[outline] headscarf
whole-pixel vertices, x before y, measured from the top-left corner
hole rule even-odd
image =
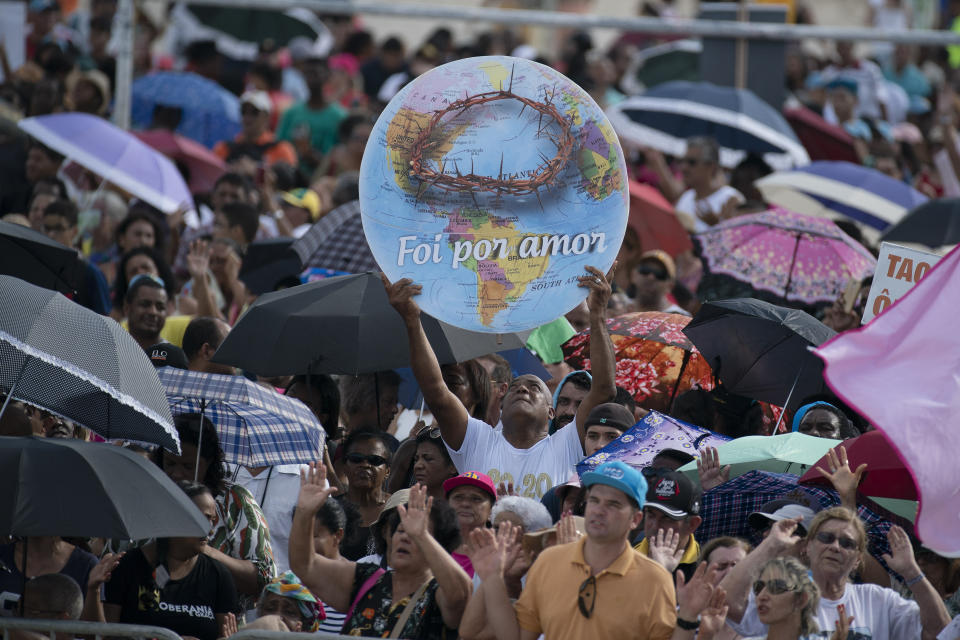
[[[818,407],[828,407],[836,411],[840,411],[837,407],[827,402],[822,401],[818,401],[801,406],[795,413],[792,424],[792,432],[798,432],[799,426],[807,412]]]
[[[585,370],[576,370],[578,371],[573,371],[565,375],[557,386],[553,394],[552,401],[552,406],[556,409],[559,399],[559,393],[569,378],[575,374],[581,373],[585,374],[592,383],[592,376],[590,372]]]
[[[305,587],[294,573],[288,570],[270,581],[264,588],[264,592],[276,594],[282,597],[291,598],[296,601],[302,617],[306,622],[303,632],[316,632],[319,626],[319,621],[326,618],[325,611],[322,603]]]

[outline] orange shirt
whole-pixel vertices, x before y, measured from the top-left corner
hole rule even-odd
[[[289,142],[283,141],[277,142],[272,131],[265,131],[253,144],[264,148],[262,152],[261,162],[268,166],[280,162],[284,162],[294,167],[298,166],[298,158],[295,149]],[[220,141],[213,147],[213,153],[225,161],[230,154],[231,145],[224,141]],[[249,144],[242,133],[236,136],[234,143],[239,144]]]

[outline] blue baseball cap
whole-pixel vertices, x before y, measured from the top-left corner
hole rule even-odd
[[[582,486],[587,488],[595,484],[603,484],[619,490],[635,501],[638,507],[643,506],[647,489],[647,483],[641,472],[621,461],[612,461],[598,466],[595,470],[584,473],[581,477]]]

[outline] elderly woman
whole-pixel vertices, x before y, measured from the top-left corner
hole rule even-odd
[[[497,499],[497,493],[491,478],[485,474],[474,471],[469,471],[444,481],[443,486],[447,500],[456,513],[457,519],[460,529],[460,537],[463,544],[452,553],[453,558],[460,564],[472,579],[474,571],[467,553],[466,545],[471,531],[477,528],[487,527],[490,522],[492,509]]]
[[[454,638],[471,591],[470,579],[449,553],[459,542],[459,534],[451,508],[428,497],[425,487],[418,485],[411,487],[407,506],[399,505],[389,517],[383,531],[389,569],[384,571],[374,564],[347,562],[329,559],[314,551],[315,514],[326,501],[333,490],[327,484],[325,466],[312,464],[303,474],[290,540],[290,560],[292,568],[316,596],[336,610],[348,612],[341,634],[369,637]]]
[[[293,572],[286,571],[269,582],[265,587],[258,602],[257,609],[258,618],[270,615],[280,616],[287,629],[294,632],[314,632],[318,630],[319,622],[325,618],[324,607],[316,598],[301,582]]]
[[[857,568],[866,549],[867,539],[864,525],[854,512],[844,507],[834,507],[817,513],[801,546],[801,557],[808,561],[813,579],[822,594],[815,618],[819,627],[831,634],[837,625],[838,607],[843,606],[846,616],[852,617],[851,631],[873,640],[906,640],[934,638],[950,622],[942,600],[917,565],[909,537],[900,527],[892,526],[888,534],[891,554],[883,556],[890,569],[899,574],[914,596],[914,600],[907,600],[891,589],[872,584],[851,584],[850,575]],[[748,590],[752,581],[767,561],[787,553],[800,539],[794,534],[799,519],[790,519],[776,522],[769,535],[755,550],[733,568],[720,584],[727,592],[729,608],[728,619],[741,635],[763,635],[768,630],[759,614],[757,598]]]
[[[495,529],[503,522],[509,522],[520,527],[520,535],[537,531],[551,527],[553,523],[547,508],[537,500],[520,496],[505,496],[496,502],[491,510],[490,517]]]

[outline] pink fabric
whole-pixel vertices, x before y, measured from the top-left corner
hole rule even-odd
[[[934,267],[910,292],[865,327],[838,336],[816,351],[826,362],[825,376],[829,385],[846,401],[883,431],[908,467],[918,489],[920,506],[915,531],[925,545],[942,555],[960,558],[960,465],[957,460],[960,426],[957,416],[960,405],[960,333],[956,328],[960,299],[960,248],[955,248]]]
[[[461,566],[471,579],[474,577],[475,572],[471,561],[467,555],[456,552],[452,552],[451,555],[456,562]]]

